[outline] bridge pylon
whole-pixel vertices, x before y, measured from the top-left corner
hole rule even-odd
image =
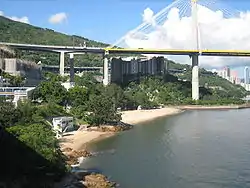
[[[74,79],[75,75],[74,68],[74,54],[72,53],[70,53],[70,57],[69,61],[70,67],[70,81],[71,85],[74,85],[75,80]]]
[[[109,59],[108,54],[109,56],[109,51],[106,50],[104,53],[103,62],[103,85],[106,86],[109,84]]]
[[[65,52],[61,51],[60,54],[60,61],[59,72],[61,76],[64,76],[64,72],[65,62]]]
[[[195,54],[195,55],[190,56],[191,60],[192,70],[192,99],[195,100],[199,100],[199,62],[199,54]],[[191,0],[191,12],[192,22],[193,38],[194,50],[202,50],[200,49],[199,36],[198,17],[197,2],[198,0]]]

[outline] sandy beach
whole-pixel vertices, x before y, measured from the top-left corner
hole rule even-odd
[[[87,144],[96,140],[103,139],[101,138],[106,138],[110,136],[114,135],[114,133],[107,132],[93,131],[85,131],[82,130],[78,131],[74,131],[67,135],[65,135],[61,138],[60,139],[60,145],[63,151],[64,148],[71,148],[74,150],[81,150],[86,148]]]
[[[143,110],[138,110],[126,111],[122,112],[122,121],[125,123],[136,125],[137,124],[155,119],[160,117],[177,114],[182,112],[182,110],[173,107],[170,107],[166,108],[157,109]]]
[[[94,141],[109,137],[115,134],[115,133],[110,132],[90,131],[86,131],[81,130],[77,131],[71,132],[65,135],[61,138],[60,139],[60,144],[62,149],[67,148],[71,148],[74,150],[80,150],[86,148],[87,144]],[[182,110],[176,108],[168,107],[170,108],[166,108],[147,110],[141,110],[123,111],[122,114],[122,121],[125,123],[135,125],[144,122],[152,120],[157,118],[160,117],[177,114],[182,112]]]

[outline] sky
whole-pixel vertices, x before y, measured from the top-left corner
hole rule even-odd
[[[187,9],[184,5],[186,0],[176,0],[181,2],[175,6],[179,9],[166,9],[165,14],[161,14],[163,22],[158,22],[158,16],[154,17],[155,14],[172,3],[174,0],[76,0],[1,0],[0,5],[0,14],[11,19],[31,24],[36,26],[53,29],[60,32],[72,35],[79,35],[91,39],[112,44],[118,39],[122,37],[128,32],[145,22],[149,27],[150,32],[139,30],[131,36],[127,35],[121,42],[125,43],[124,47],[170,48],[175,49],[192,47],[190,40],[190,21]],[[210,11],[201,6],[197,8],[200,26],[201,47],[208,49],[250,49],[250,14],[246,13],[250,9],[250,0],[217,0],[221,3],[210,4],[214,9]],[[207,58],[201,57],[201,66],[209,68],[218,68],[228,65],[243,73],[243,66],[250,64],[250,58],[234,58],[230,59],[226,58]],[[231,10],[230,19],[226,19],[218,12],[214,11],[223,9]],[[185,63],[189,62],[188,58],[177,57],[178,61]],[[243,16],[239,18],[235,18],[236,14],[240,12],[245,12]],[[198,0],[203,4],[209,1],[218,1],[216,0]],[[176,58],[171,56],[170,58]]]

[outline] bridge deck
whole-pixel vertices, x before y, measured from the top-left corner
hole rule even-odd
[[[14,48],[38,51],[43,51],[58,52],[63,51],[66,53],[83,53],[85,52],[102,54],[106,51],[109,51],[109,53],[128,54],[152,54],[173,55],[188,55],[199,54],[205,56],[250,56],[250,50],[196,50],[192,50],[164,49],[155,49],[133,48],[108,48],[110,47],[104,48],[92,47],[70,46],[58,46],[46,45],[26,44],[10,43],[0,42],[0,45],[4,45],[9,46]]]
[[[109,53],[118,53],[123,54],[121,53],[148,54],[157,54],[176,55],[187,55],[198,54],[206,56],[250,56],[250,49],[249,51],[245,50],[199,50],[186,50],[168,49],[147,49],[139,48],[141,49],[123,48],[105,48],[106,51],[109,51]]]

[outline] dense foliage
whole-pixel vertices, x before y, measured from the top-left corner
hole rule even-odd
[[[8,102],[1,98],[0,105],[1,110],[0,117],[0,127],[3,128],[13,135],[22,143],[30,148],[25,154],[18,156],[18,160],[25,161],[26,159],[22,158],[22,156],[27,157],[27,155],[32,158],[32,163],[22,164],[18,165],[20,166],[24,165],[23,169],[33,169],[35,172],[29,172],[30,174],[39,172],[38,168],[42,168],[39,166],[32,166],[35,165],[43,165],[40,163],[34,163],[34,161],[39,160],[39,156],[43,158],[46,166],[45,168],[50,168],[47,164],[54,168],[50,172],[54,174],[53,177],[56,178],[66,172],[65,159],[59,148],[58,140],[56,139],[55,134],[52,130],[47,120],[50,116],[64,115],[66,114],[63,109],[63,108],[53,103],[48,104],[38,105],[32,103],[28,101],[19,102],[16,108],[11,102]],[[18,180],[29,177],[21,177],[27,175],[20,173],[18,177],[14,178]],[[41,182],[37,182],[37,186],[43,184],[42,180]],[[20,151],[20,145],[14,144]],[[13,142],[12,139],[8,141]],[[24,152],[27,150],[23,150]],[[32,151],[31,153],[28,151]]]
[[[14,87],[18,87],[23,86],[25,82],[25,78],[21,76],[13,76],[7,73],[6,73],[0,69],[0,76],[6,79],[10,85]]]
[[[42,101],[46,103],[50,101],[65,107],[70,106],[70,112],[78,119],[80,119],[92,125],[99,125],[119,121],[121,117],[117,110],[118,108],[125,109],[135,109],[139,106],[146,108],[154,108],[159,106],[170,105],[199,104],[213,105],[228,104],[240,104],[244,102],[240,99],[243,93],[232,92],[231,95],[226,95],[223,90],[204,87],[200,87],[200,101],[193,101],[191,98],[191,83],[188,81],[183,81],[172,75],[168,74],[163,77],[148,77],[144,78],[138,83],[132,83],[122,88],[114,84],[109,85],[105,87],[101,84],[96,82],[93,74],[87,74],[80,77],[76,77],[75,87],[71,88],[67,91],[61,84],[62,80],[60,76],[48,78],[47,82],[42,82],[36,89],[34,93],[33,99],[42,99]]]
[[[227,98],[241,98],[245,97],[248,93],[242,86],[234,84],[223,78],[219,76],[215,73],[213,73],[202,68],[202,69],[199,70],[199,82],[200,86],[210,89],[213,93],[213,99],[220,97]],[[190,65],[185,65],[172,62],[174,61],[169,61],[169,69],[176,69],[181,71],[182,72],[173,74],[177,77],[182,80],[187,80],[185,81],[191,82],[192,76],[192,70]],[[207,98],[207,100],[211,99],[211,96]]]
[[[25,143],[48,160],[54,163],[61,163],[61,156],[58,150],[58,144],[54,134],[51,129],[47,122],[46,118],[57,115],[61,115],[66,114],[63,109],[63,108],[57,105],[52,103],[48,104],[45,104],[41,106],[35,105],[28,101],[20,102],[16,108],[15,108],[13,104],[2,99],[0,103],[1,110],[0,121],[0,126],[5,128],[16,136],[21,141]]]
[[[33,95],[33,99],[40,99],[46,103],[50,101],[62,106],[71,106],[71,113],[77,118],[83,120],[88,123],[92,125],[98,125],[106,123],[115,122],[119,121],[121,118],[120,114],[118,114],[116,110],[122,103],[120,96],[122,96],[123,92],[121,88],[115,85],[112,85],[106,88],[101,84],[95,82],[97,81],[90,76],[88,73],[86,77],[77,77],[76,87],[71,88],[67,91],[61,84],[62,81],[59,75],[57,80],[52,77],[47,80],[41,83],[35,90]]]

